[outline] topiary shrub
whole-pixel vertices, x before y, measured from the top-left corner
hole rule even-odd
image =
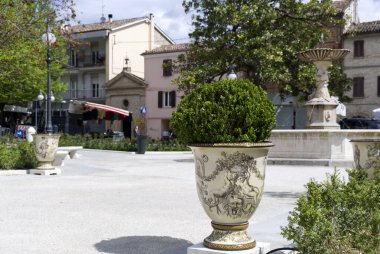
[[[208,143],[225,143],[258,142],[268,139],[275,124],[275,107],[269,99],[266,92],[260,87],[255,85],[248,81],[238,80],[223,80],[208,84],[203,84],[196,88],[183,99],[178,106],[177,111],[173,113],[170,123],[170,127],[176,134],[179,140],[185,144]]]
[[[380,169],[376,169],[376,175],[375,179],[368,179],[365,171],[356,169],[349,171],[349,182],[342,181],[337,172],[329,176],[325,181],[320,183],[312,181],[307,184],[307,190],[306,194],[300,197],[295,208],[290,214],[288,218],[289,223],[286,227],[282,228],[282,235],[296,243],[299,253],[316,254],[324,253],[327,254],[346,253],[355,254],[363,253],[370,254],[376,254],[380,253]]]

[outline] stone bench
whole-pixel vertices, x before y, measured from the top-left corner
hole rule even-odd
[[[78,150],[82,150],[84,148],[81,146],[67,146],[65,147],[58,147],[58,151],[56,152],[61,151],[67,151],[70,158],[70,159],[77,158],[78,158],[77,152]]]
[[[64,165],[63,162],[64,159],[69,156],[69,152],[68,151],[58,150],[56,153],[55,158],[53,164],[53,166],[62,166]]]

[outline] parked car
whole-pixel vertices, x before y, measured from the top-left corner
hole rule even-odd
[[[348,118],[350,119],[345,118],[339,122],[341,129],[380,129],[380,120],[376,120],[368,118]]]

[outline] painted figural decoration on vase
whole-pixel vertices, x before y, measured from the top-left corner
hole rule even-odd
[[[249,147],[231,145],[226,147],[199,147],[191,146],[195,159],[196,180],[198,196],[204,210],[212,221],[213,232],[203,242],[205,246],[213,249],[236,250],[250,249],[256,246],[256,242],[252,237],[247,234],[248,221],[254,213],[260,202],[263,190],[268,149],[273,144],[265,143],[260,147]]]
[[[244,215],[248,215],[253,213],[258,205],[261,192],[260,188],[256,187],[251,183],[254,177],[264,181],[264,177],[257,168],[255,159],[253,157],[237,152],[231,155],[228,155],[224,152],[222,152],[221,157],[216,163],[216,170],[206,177],[205,172],[205,165],[208,161],[207,155],[204,155],[200,158],[196,158],[196,165],[197,185],[199,196],[210,211],[215,210],[216,213],[220,215],[226,215],[231,218],[234,219]],[[223,188],[219,189],[212,193],[209,193],[208,186],[212,184],[213,181],[217,181],[217,178],[224,182]],[[225,174],[220,174],[223,172],[228,172]]]

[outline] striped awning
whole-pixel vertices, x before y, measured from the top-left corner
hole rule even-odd
[[[127,116],[131,115],[129,111],[114,107],[106,105],[94,103],[90,102],[73,100],[73,101],[70,102],[69,111],[69,113],[80,114],[82,114],[85,110],[87,108],[95,108],[106,111],[116,113],[122,115]]]
[[[84,106],[88,108],[95,108],[115,113],[126,116],[130,116],[129,115],[130,112],[119,108],[113,107],[106,105],[100,104],[89,102],[85,102]]]

